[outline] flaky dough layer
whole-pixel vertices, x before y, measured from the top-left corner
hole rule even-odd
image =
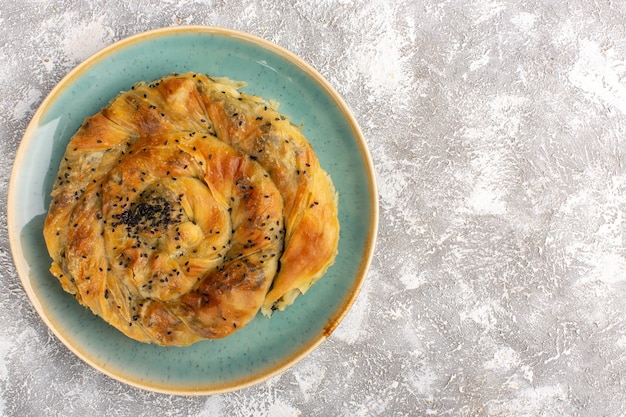
[[[142,342],[184,346],[203,339],[224,337],[246,325],[261,309],[265,314],[284,309],[324,274],[336,257],[339,235],[336,194],[329,176],[320,166],[313,149],[299,129],[260,98],[239,92],[242,84],[193,73],[168,76],[151,83],[140,83],[117,97],[99,113],[87,119],[69,143],[60,166],[44,228],[45,241],[52,260],[51,272],[79,302],[127,335]]]

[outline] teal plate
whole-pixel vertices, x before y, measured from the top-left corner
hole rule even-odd
[[[358,124],[339,95],[315,70],[291,53],[267,41],[241,32],[211,27],[189,26],[166,28],[139,34],[107,47],[72,70],[51,92],[33,116],[17,152],[9,188],[8,209],[9,237],[16,266],[25,290],[39,315],[59,339],[82,360],[109,376],[133,386],[164,393],[184,395],[205,395],[235,390],[260,382],[285,370],[303,358],[328,337],[345,315],[357,296],[371,262],[378,223],[378,202],[373,165]],[[150,81],[174,72],[183,73],[189,70],[247,82],[244,92],[279,101],[281,112],[303,127],[303,131],[314,147],[322,165],[331,175],[339,195],[339,217],[341,228],[338,257],[325,276],[290,307],[269,319],[259,314],[249,325],[227,338],[200,342],[188,347],[162,347],[140,343],[128,338],[81,306],[60,285],[48,270],[50,263],[42,234],[52,184],[67,143],[84,119],[97,112],[118,94],[141,80]]]

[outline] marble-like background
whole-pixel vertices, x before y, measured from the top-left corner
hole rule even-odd
[[[433,1],[339,0],[245,1],[179,0],[99,1],[1,0],[0,9],[0,416],[372,416],[429,415],[452,416],[618,416],[626,413],[626,136],[626,3],[605,1]],[[238,392],[210,397],[177,397],[142,391],[110,379],[82,363],[49,332],[28,301],[12,263],[6,225],[7,190],[13,158],[30,117],[53,86],[80,61],[113,42],[148,29],[181,24],[215,25],[246,31],[276,43],[301,56],[331,82],[348,103],[362,127],[376,167],[381,201],[380,231],[376,252],[365,286],[351,312],[327,341],[295,367],[264,383]]]

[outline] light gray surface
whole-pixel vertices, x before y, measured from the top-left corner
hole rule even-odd
[[[153,1],[14,1],[3,0],[0,6],[0,228],[0,414],[8,416],[145,416],[310,416],[482,415],[499,416],[618,416],[626,412],[626,170],[626,5],[620,2],[410,1],[266,1],[261,3],[181,0]],[[192,398],[161,395],[127,387],[87,367],[49,333],[25,296],[11,259],[6,226],[6,196],[13,158],[29,118],[51,88],[75,65],[104,46],[140,31],[177,24],[215,25],[242,30],[275,42],[302,57],[330,81],[350,105],[363,130],[376,166],[381,200],[380,230],[376,254],[364,288],[349,315],[325,343],[292,369],[260,385],[231,394]]]

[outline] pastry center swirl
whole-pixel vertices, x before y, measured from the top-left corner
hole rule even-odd
[[[102,237],[106,258],[112,260],[111,268],[114,277],[125,277],[126,289],[137,303],[129,307],[139,313],[132,316],[151,318],[155,313],[148,308],[175,312],[176,317],[184,316],[187,308],[195,310],[194,297],[200,297],[205,304],[219,305],[220,299],[215,292],[216,288],[268,286],[276,271],[278,256],[283,248],[282,198],[266,172],[259,164],[210,135],[196,136],[182,133],[138,138],[110,170],[103,172],[100,183],[103,232]]]

